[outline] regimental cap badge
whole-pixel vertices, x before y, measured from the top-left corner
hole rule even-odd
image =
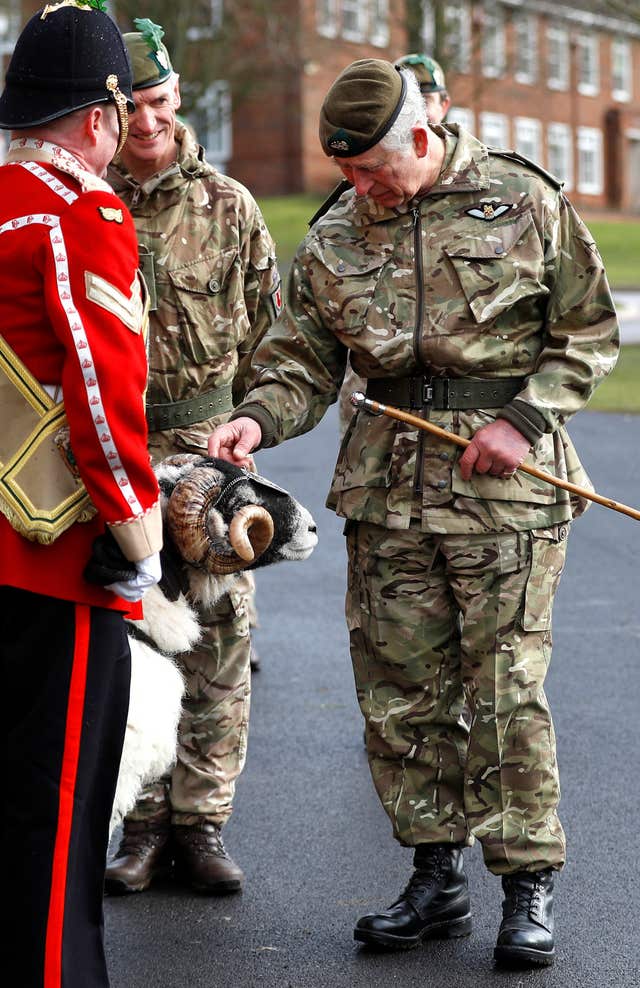
[[[106,0],[60,0],[60,2],[53,4],[47,4],[43,10],[40,19],[43,20],[50,14],[64,7],[74,7],[81,10],[84,9],[88,11],[92,9],[107,13]]]
[[[343,129],[339,129],[328,139],[328,146],[334,151],[348,152],[351,151],[352,146],[349,134]]]
[[[128,49],[133,69],[133,90],[153,87],[165,81],[173,74],[173,69],[169,54],[161,39],[165,36],[164,28],[147,18],[135,18],[134,23],[137,31],[124,34],[124,39]]]

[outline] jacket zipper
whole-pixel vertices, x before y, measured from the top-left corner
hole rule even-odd
[[[421,231],[421,215],[419,206],[415,206],[413,210],[414,230],[414,247],[416,278],[416,323],[414,331],[413,348],[414,356],[417,366],[421,366],[420,343],[423,321],[423,280],[424,274],[422,254]],[[416,465],[414,479],[414,496],[423,495],[423,465],[424,443],[424,433],[421,429],[418,434],[416,454]]]

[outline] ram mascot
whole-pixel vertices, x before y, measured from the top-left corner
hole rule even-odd
[[[131,690],[128,720],[111,824],[113,829],[133,806],[140,791],[149,782],[165,773],[175,761],[177,732],[184,686],[175,657],[195,646],[201,632],[194,604],[211,605],[226,592],[241,570],[258,568],[283,560],[306,560],[317,543],[316,526],[309,512],[288,493],[270,481],[218,459],[192,454],[170,456],[155,467],[160,487],[165,543],[162,553],[163,580],[144,595],[144,621],[128,623],[132,659]]]

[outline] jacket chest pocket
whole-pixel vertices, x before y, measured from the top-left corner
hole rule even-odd
[[[236,247],[204,256],[196,261],[168,271],[176,307],[185,353],[195,364],[202,364],[213,358],[218,358],[236,349],[238,341],[246,336],[249,330],[248,319],[242,288],[242,272]]]
[[[474,319],[478,323],[488,323],[527,297],[548,295],[549,290],[542,282],[544,271],[543,249],[531,213],[525,213],[510,223],[499,226],[491,226],[483,240],[462,242],[450,248],[445,248],[445,253],[452,265]]]
[[[316,243],[312,248],[312,253],[321,265],[314,265],[313,277],[316,301],[323,321],[336,335],[356,336],[366,328],[368,311],[373,301],[382,269],[388,259],[387,252],[368,253],[363,249],[350,251],[341,249],[325,243]]]

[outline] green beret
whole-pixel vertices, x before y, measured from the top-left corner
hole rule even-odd
[[[154,23],[148,19],[137,18],[133,21],[138,31],[125,33],[123,37],[131,60],[133,72],[133,91],[159,85],[171,77],[173,69],[167,49],[161,40],[165,33],[161,26]]]
[[[416,77],[422,93],[446,92],[446,85],[444,73],[440,65],[432,58],[423,54],[414,53],[403,56],[395,61],[394,66],[399,69],[410,69]]]
[[[361,154],[377,144],[391,128],[403,105],[406,93],[406,81],[398,70],[389,62],[378,59],[363,59],[351,63],[336,79],[329,90],[321,107],[319,133],[321,144],[327,156],[348,157]]]

